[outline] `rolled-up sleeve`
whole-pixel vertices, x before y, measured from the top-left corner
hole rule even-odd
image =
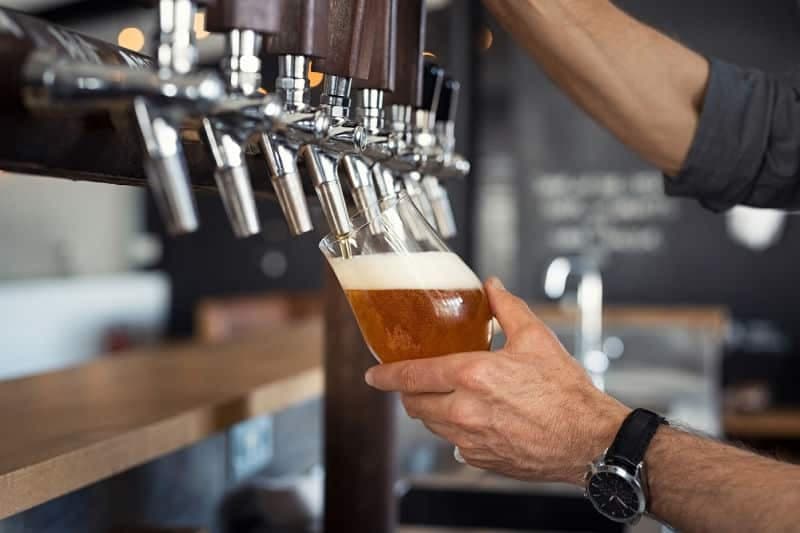
[[[754,70],[748,70],[717,60],[712,60],[710,79],[698,128],[685,164],[680,173],[673,177],[665,176],[665,189],[668,195],[693,197],[712,210],[721,211],[738,204],[760,207],[785,208],[800,208],[800,77],[787,75],[777,76]]]

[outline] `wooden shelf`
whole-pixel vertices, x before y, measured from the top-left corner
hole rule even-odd
[[[780,410],[776,409],[758,413],[749,414],[729,413],[724,415],[724,430],[727,436],[736,439],[764,439],[787,440],[800,440],[800,409],[788,409]]]
[[[28,378],[0,383],[0,519],[37,505],[199,441],[249,417],[274,412],[322,394],[322,320],[315,319],[262,332],[258,338],[223,344],[191,344],[131,351],[123,355],[105,356],[82,366]]]

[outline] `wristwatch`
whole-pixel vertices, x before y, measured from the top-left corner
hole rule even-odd
[[[613,521],[630,524],[635,524],[647,510],[648,487],[644,458],[647,448],[660,425],[668,423],[663,417],[644,409],[636,409],[627,416],[610,447],[603,454],[591,464],[586,476],[586,485],[585,494],[598,512]]]

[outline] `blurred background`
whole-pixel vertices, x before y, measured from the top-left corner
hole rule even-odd
[[[800,256],[800,219],[784,213],[742,208],[714,215],[693,201],[665,198],[661,175],[577,110],[473,0],[428,0],[427,51],[463,83],[458,125],[458,150],[474,163],[467,181],[447,183],[461,233],[449,244],[484,277],[497,274],[513,290],[547,312],[553,305],[545,290],[545,274],[555,258],[592,258],[603,279],[603,304],[612,308],[718,309],[727,316],[710,384],[714,405],[754,411],[800,405],[800,390],[794,385],[800,375],[800,288],[795,270]],[[65,366],[136,345],[203,335],[198,313],[201,303],[286,294],[314,297],[322,287],[322,258],[316,246],[320,233],[290,238],[277,203],[260,202],[263,234],[244,240],[233,239],[221,202],[215,195],[197,195],[201,227],[194,235],[173,239],[164,232],[148,191],[142,189],[32,177],[0,172],[0,379],[15,378]],[[617,0],[617,5],[704,54],[758,69],[784,71],[796,68],[800,37],[800,11],[795,0],[664,0],[656,2]],[[3,0],[0,6],[24,11],[98,38],[147,53],[152,45],[153,13],[132,2],[95,0]],[[666,326],[642,333],[623,328],[614,333],[624,357],[650,350],[654,358],[678,352],[691,364],[704,357],[687,336],[666,336]],[[222,51],[222,40],[205,32],[202,15],[195,21],[203,64],[215,65]],[[318,421],[318,405],[312,405],[283,426],[312,428]],[[789,449],[796,436],[770,438],[765,447]],[[407,468],[424,468],[432,456],[410,454]],[[317,447],[302,459],[281,471],[317,463]],[[263,79],[274,80],[276,66],[267,63]],[[561,330],[569,345],[571,325]]]

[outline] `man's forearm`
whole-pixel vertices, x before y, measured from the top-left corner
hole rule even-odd
[[[800,517],[800,467],[779,462],[708,439],[667,427],[659,429],[646,455],[650,492],[651,512],[681,531],[692,532],[744,531],[759,531],[782,532],[796,531]]]
[[[606,0],[483,0],[486,5],[499,21],[536,60],[550,77],[593,117],[643,157],[669,174],[678,173],[686,158],[699,121],[699,115],[709,75],[709,64],[703,57],[630,17]]]

